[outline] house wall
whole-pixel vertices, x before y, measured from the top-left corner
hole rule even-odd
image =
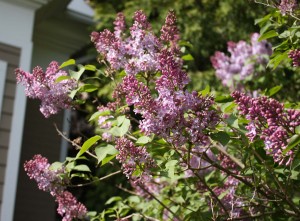
[[[1,208],[2,201],[4,182],[6,165],[7,163],[7,155],[9,147],[9,143],[12,126],[12,118],[14,102],[15,98],[16,86],[16,82],[14,74],[14,69],[18,67],[20,54],[20,49],[0,43],[0,58],[1,62],[2,70],[0,70],[1,80],[2,86],[1,84],[2,89],[0,92],[2,94],[1,98],[0,111],[0,206]]]
[[[21,67],[25,70],[29,70],[30,68],[32,48],[32,42],[31,40],[33,28],[34,14],[34,9],[26,8],[0,1],[0,31],[0,43],[2,47],[2,54],[0,59],[6,61],[8,65],[5,84],[0,85],[0,96],[3,96],[2,92],[6,93],[3,100],[2,99],[1,121],[0,125],[2,134],[0,138],[1,152],[1,168],[0,172],[1,182],[1,197],[0,220],[3,221],[11,221],[13,216],[17,182],[19,163],[21,145],[23,130],[23,125],[25,113],[26,101],[24,90],[21,86],[15,86],[14,77],[11,73],[16,66]]]
[[[63,4],[67,4],[70,0],[0,0],[0,125],[0,221],[19,221],[24,220],[33,221],[37,220],[50,221],[57,220],[55,201],[49,194],[39,190],[34,182],[27,177],[23,168],[24,161],[31,159],[34,154],[40,153],[48,158],[50,162],[59,160],[66,151],[61,151],[61,146],[66,143],[58,135],[52,123],[56,123],[59,128],[65,132],[68,127],[66,114],[62,113],[46,120],[39,111],[39,102],[35,100],[26,100],[23,87],[15,84],[13,71],[17,66],[26,71],[31,71],[34,66],[39,65],[45,68],[54,59],[61,63],[69,58],[69,56],[89,42],[89,34],[86,22],[81,22],[83,16],[71,16],[67,13],[61,13],[52,7],[52,12],[43,17],[43,13],[38,13],[41,6],[48,6],[47,3],[55,2],[52,6],[58,4],[62,10]]]

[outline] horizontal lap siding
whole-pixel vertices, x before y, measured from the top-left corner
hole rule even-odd
[[[0,73],[1,74],[6,74],[5,81],[4,94],[0,94],[0,96],[3,96],[2,110],[0,110],[1,117],[0,120],[0,212],[1,210],[3,191],[5,172],[7,161],[7,154],[9,146],[9,138],[11,130],[12,115],[13,111],[14,102],[16,87],[16,83],[14,71],[18,66],[19,64],[20,49],[6,45],[0,43],[0,60],[7,62],[7,73]]]

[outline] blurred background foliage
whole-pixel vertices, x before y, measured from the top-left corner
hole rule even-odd
[[[126,17],[128,26],[132,25],[132,18],[135,11],[142,9],[148,17],[154,32],[158,34],[169,10],[175,11],[181,36],[181,40],[185,42],[183,49],[184,54],[191,54],[194,59],[186,62],[191,80],[189,89],[198,90],[203,90],[208,84],[213,91],[228,92],[228,88],[222,86],[221,81],[215,77],[215,71],[212,67],[210,57],[217,51],[227,52],[227,42],[232,41],[237,42],[241,40],[249,41],[251,33],[260,31],[260,27],[255,24],[255,19],[261,18],[272,9],[248,0],[151,0],[89,0],[88,3],[92,6],[95,11],[95,25],[90,27],[90,31],[101,31],[106,28],[113,31],[113,22],[118,12],[123,12]],[[112,179],[110,183],[98,183],[92,187],[86,188],[81,198],[88,207],[89,210],[96,210],[100,211],[105,208],[104,202],[112,195],[120,195],[120,188],[115,187],[125,180],[121,175]],[[100,76],[106,73],[97,72],[96,76],[104,80],[100,80],[90,79],[100,87],[93,95],[87,98],[82,98],[83,101],[81,105],[82,113],[77,113],[75,117],[72,121],[78,124],[96,110],[97,105],[104,104],[110,101],[106,98],[112,93],[112,80]],[[96,49],[91,44],[73,56],[76,59],[86,57],[93,58],[85,61],[88,63],[98,65],[96,60],[97,54]],[[271,78],[267,78],[266,82],[270,83],[277,76],[273,75]],[[75,139],[78,135],[77,131],[70,132]],[[278,82],[284,82],[279,75]],[[103,171],[96,171],[97,174],[104,174]],[[85,75],[94,75],[96,73],[92,72]],[[88,136],[80,134],[83,138]]]

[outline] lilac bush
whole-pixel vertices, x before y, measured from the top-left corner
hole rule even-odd
[[[228,96],[213,94],[206,90],[200,91],[190,91],[186,89],[190,80],[183,63],[175,14],[171,10],[167,16],[159,37],[154,34],[143,11],[136,11],[133,17],[133,25],[127,29],[124,15],[119,12],[114,23],[114,32],[107,30],[91,33],[91,39],[99,55],[99,62],[105,70],[103,76],[114,81],[112,101],[98,106],[96,113],[91,113],[89,123],[96,126],[95,135],[82,142],[72,141],[65,137],[78,151],[76,157],[68,157],[64,162],[50,166],[46,158],[37,155],[31,160],[25,163],[25,169],[31,179],[35,179],[40,189],[49,192],[55,197],[58,204],[58,213],[63,216],[63,221],[70,221],[75,219],[105,220],[109,218],[116,220],[127,220],[131,218],[137,220],[245,220],[262,219],[271,220],[291,217],[296,219],[300,214],[298,182],[300,113],[298,109],[289,108],[275,99],[260,95],[253,98],[239,91],[243,89],[243,79],[257,76],[256,65],[267,65],[271,52],[271,45],[266,40],[258,41],[259,36],[256,32],[251,38],[251,44],[241,41],[237,43],[228,42],[230,57],[221,52],[216,52],[212,58],[212,62],[218,76],[224,85],[237,90]],[[18,82],[26,85],[26,93],[29,97],[41,99],[42,107],[41,112],[47,117],[61,109],[70,107],[80,99],[80,93],[94,92],[95,88],[85,82],[81,70],[98,71],[96,67],[79,65],[79,71],[69,75],[56,64],[52,62],[45,74],[40,68],[35,68],[32,75],[18,69],[16,73]],[[118,188],[132,195],[124,199],[120,197],[113,197],[105,203],[109,208],[103,211],[87,212],[87,208],[74,197],[67,187],[78,187],[94,184],[115,175],[122,172],[131,187],[126,188],[120,184]],[[100,178],[95,171],[100,168],[103,172],[107,166],[114,171]],[[73,183],[73,177],[79,178],[83,184]],[[57,101],[49,104],[49,99]]]

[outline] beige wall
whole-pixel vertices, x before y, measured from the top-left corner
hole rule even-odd
[[[2,205],[2,201],[3,191],[5,172],[7,161],[7,155],[9,144],[9,137],[11,132],[13,107],[15,97],[16,87],[16,82],[14,73],[14,69],[18,67],[19,65],[20,50],[18,48],[10,46],[4,44],[0,44],[0,60],[7,62],[7,69],[6,73],[0,73],[5,75],[4,92],[2,104],[2,110],[0,110],[0,169],[0,206]]]

